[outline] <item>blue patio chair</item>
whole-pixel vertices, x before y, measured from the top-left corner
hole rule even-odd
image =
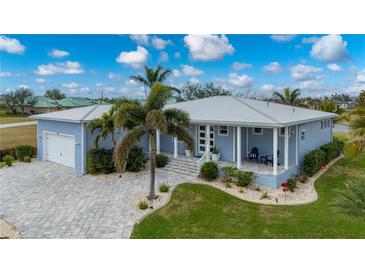
[[[272,155],[267,155],[266,158],[266,166],[269,161],[273,167],[273,155],[271,154]],[[277,158],[279,159],[280,151],[278,149],[277,152]],[[278,161],[278,166],[280,166],[279,160]]]
[[[259,152],[257,147],[253,147],[251,151],[248,156],[249,159],[252,160],[257,160],[255,161],[259,162]]]

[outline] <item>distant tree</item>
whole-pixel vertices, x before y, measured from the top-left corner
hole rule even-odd
[[[333,112],[333,113],[337,112],[338,108],[337,104],[333,101],[335,100],[326,100],[322,102],[320,106],[320,110],[328,112]]]
[[[20,88],[15,91],[16,103],[16,105],[21,108],[23,115],[24,113],[24,108],[27,106],[32,106],[35,104],[36,100],[33,96],[33,92],[30,89],[26,88]]]
[[[54,100],[60,100],[66,97],[65,94],[61,93],[61,91],[60,90],[55,88],[56,89],[50,89],[46,90],[45,94],[44,95],[44,96]]]
[[[5,107],[9,109],[12,113],[16,114],[17,102],[17,98],[14,91],[9,91],[1,96],[1,100]]]
[[[274,98],[280,99],[279,100],[279,102],[283,103],[283,104],[295,106],[298,105],[300,94],[300,89],[295,89],[291,91],[289,87],[288,87],[286,88],[285,88],[282,94],[280,92],[276,91],[274,93]]]
[[[230,90],[217,86],[216,86],[212,83],[207,83],[204,85],[191,83],[189,82],[185,84],[181,90],[180,98],[176,98],[181,101],[198,99],[203,98],[215,96],[225,96],[232,95],[232,93]]]

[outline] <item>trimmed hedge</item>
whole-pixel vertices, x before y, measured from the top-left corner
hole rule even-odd
[[[211,181],[218,178],[219,169],[218,168],[217,164],[214,162],[205,162],[201,167],[200,172],[200,176],[204,179],[208,181]]]
[[[101,148],[103,149],[94,149],[90,150],[87,154],[87,172],[91,174],[95,174],[104,173],[108,174],[114,171],[113,150],[105,149]]]
[[[165,155],[161,154],[157,154],[156,157],[156,167],[161,168],[165,167],[167,165],[168,161],[168,157]]]
[[[306,154],[304,158],[304,173],[309,176],[312,176],[318,171],[326,164],[328,163],[335,158],[339,156],[340,156],[343,151],[344,147],[344,142],[341,141],[337,139],[327,144],[323,145],[318,149],[312,151]]]
[[[0,149],[0,161],[3,161],[3,157],[6,155],[10,155],[11,156],[15,158],[13,159],[17,158],[16,153],[16,151],[17,147],[9,147],[11,148],[6,148]],[[32,157],[36,155],[37,153],[37,148],[32,146],[30,146],[31,148],[31,155],[27,155],[31,157]],[[25,156],[27,156],[26,154]],[[18,160],[20,160],[19,158]]]

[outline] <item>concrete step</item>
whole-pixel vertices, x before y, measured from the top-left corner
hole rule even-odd
[[[175,173],[182,174],[187,176],[191,176],[196,177],[198,175],[196,169],[195,171],[191,170],[180,169],[172,167],[167,166],[161,169],[163,169],[164,170]]]
[[[168,164],[168,165],[173,166],[180,167],[184,167],[195,168],[195,169],[197,168],[197,164],[195,163],[189,163],[174,161],[170,161]]]

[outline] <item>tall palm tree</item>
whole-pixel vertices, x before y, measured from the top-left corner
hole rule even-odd
[[[188,113],[178,109],[164,109],[166,102],[172,97],[171,89],[156,81],[152,86],[151,90],[145,102],[143,103],[136,101],[122,103],[116,110],[114,122],[117,129],[127,128],[129,130],[115,149],[115,162],[117,171],[122,172],[125,170],[129,151],[140,143],[144,136],[148,136],[149,149],[150,171],[150,191],[148,197],[150,199],[156,198],[155,189],[155,161],[156,153],[155,134],[156,130],[176,137],[185,143],[188,149],[194,151],[194,144],[193,139],[189,132],[190,120]]]
[[[145,88],[145,93],[147,99],[147,92],[146,88],[147,88],[151,89],[154,84],[158,82],[160,83],[164,83],[171,74],[173,72],[169,69],[165,69],[164,67],[159,65],[156,69],[146,66],[144,67],[145,71],[145,76],[140,75],[134,76],[130,76],[130,80],[131,79],[138,83],[143,85]],[[180,90],[175,87],[171,86],[169,86],[170,89],[177,92],[178,94],[178,98],[180,95]]]
[[[95,148],[99,148],[99,142],[100,138],[102,139],[106,139],[109,135],[110,133],[114,147],[117,145],[117,137],[115,133],[114,118],[115,107],[113,107],[107,112],[103,113],[101,117],[90,121],[88,122],[87,126],[90,130],[92,134],[97,130],[99,130],[99,131],[94,140],[94,146]]]
[[[277,91],[274,92],[274,97],[277,97],[280,101],[282,103],[287,105],[291,105],[296,106],[298,103],[298,99],[300,95],[300,89],[298,89],[298,88],[291,91],[289,87],[287,87],[286,89],[285,87],[283,94]]]

